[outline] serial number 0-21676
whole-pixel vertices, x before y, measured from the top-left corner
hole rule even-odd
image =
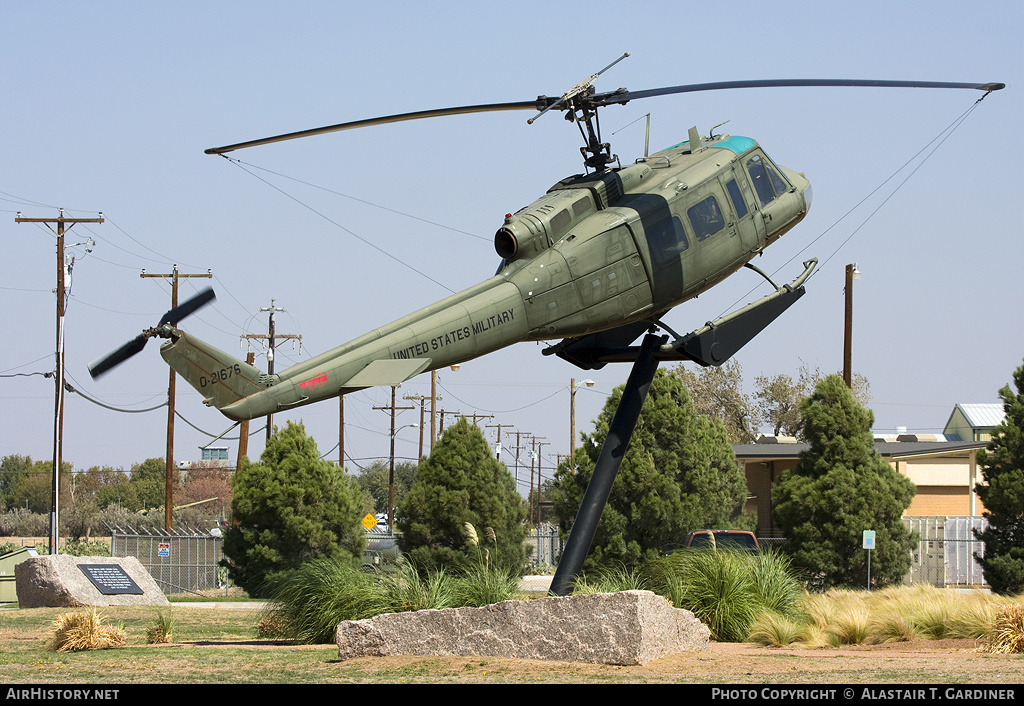
[[[209,377],[205,376],[200,376],[199,381],[200,387],[204,387],[219,382],[228,380],[234,375],[241,375],[240,365],[236,364],[210,373]]]

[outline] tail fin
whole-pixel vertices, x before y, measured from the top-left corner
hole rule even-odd
[[[267,388],[269,383],[267,374],[250,365],[227,354],[175,328],[172,338],[161,346],[160,352],[165,361],[180,375],[204,396],[204,404],[213,406],[219,409]]]

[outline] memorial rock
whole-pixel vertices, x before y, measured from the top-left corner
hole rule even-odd
[[[369,619],[341,622],[335,630],[340,659],[368,656],[425,655],[434,656],[484,656],[629,665],[642,664],[674,652],[707,650],[711,632],[689,611],[675,608],[664,598],[649,591],[625,591],[613,593],[507,601],[479,608],[461,608],[386,614]]]
[[[127,605],[148,605],[165,606],[171,604],[146,569],[136,557],[81,557],[66,555],[47,555],[28,559],[14,567],[18,603],[21,608]]]

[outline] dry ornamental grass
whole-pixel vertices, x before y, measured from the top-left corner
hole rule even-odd
[[[988,651],[1002,653],[1024,653],[1024,604],[1014,604],[1001,607],[997,612],[992,637],[987,647]]]
[[[48,648],[57,652],[67,652],[122,647],[126,645],[126,633],[121,627],[104,625],[95,609],[92,610],[74,613],[63,613],[57,616],[53,626]]]

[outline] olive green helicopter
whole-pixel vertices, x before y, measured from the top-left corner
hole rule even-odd
[[[268,374],[178,329],[178,322],[216,297],[210,288],[166,313],[156,325],[88,367],[94,379],[143,349],[149,338],[167,338],[160,351],[165,361],[203,395],[204,402],[236,421],[268,415],[369,387],[397,385],[421,373],[464,362],[522,341],[558,341],[544,350],[589,370],[610,362],[635,360],[639,348],[630,345],[647,330],[662,329],[669,335],[655,353],[658,360],[691,360],[703,365],[720,365],[799,297],[816,261],[806,261],[803,274],[765,297],[691,333],[679,336],[661,321],[666,312],[717,284],[743,266],[759,271],[748,262],[801,221],[811,205],[811,185],[804,175],[775,163],[753,138],[720,134],[703,137],[692,127],[687,140],[622,166],[600,134],[597,109],[659,95],[743,87],[830,86],[969,88],[987,92],[1004,87],[999,84],[840,80],[772,80],[695,84],[639,91],[595,92],[596,79],[629,53],[555,98],[429,110],[349,122],[205,150],[216,155],[284,140],[402,121],[479,112],[526,110],[538,111],[528,122],[556,109],[580,127],[586,172],[563,179],[530,205],[506,217],[493,238],[502,265],[492,278],[280,372]]]
[[[278,373],[267,374],[178,329],[178,322],[215,298],[210,288],[167,312],[157,324],[89,367],[94,378],[141,351],[151,337],[167,338],[159,351],[166,362],[229,419],[240,421],[276,413],[370,387],[395,386],[423,372],[458,364],[523,341],[556,341],[543,350],[585,369],[597,369],[613,361],[633,364],[551,583],[551,594],[567,596],[582,566],[659,362],[685,359],[705,366],[722,364],[804,294],[804,283],[818,263],[812,258],[793,282],[780,286],[749,262],[805,218],[811,203],[811,185],[803,174],[775,163],[753,138],[688,130],[688,139],[623,166],[600,135],[597,109],[647,97],[709,90],[766,87],[875,87],[976,89],[988,94],[1005,84],[833,79],[758,80],[695,84],[636,91],[595,92],[595,80],[629,53],[556,98],[539,96],[536,100],[429,110],[349,122],[205,150],[222,156],[232,151],[290,139],[409,120],[481,112],[527,110],[538,112],[528,123],[555,109],[580,128],[585,172],[559,181],[537,200],[506,218],[493,237],[501,264],[492,278]],[[702,293],[745,266],[772,283],[771,293],[683,336],[671,330],[662,319],[670,309]]]

